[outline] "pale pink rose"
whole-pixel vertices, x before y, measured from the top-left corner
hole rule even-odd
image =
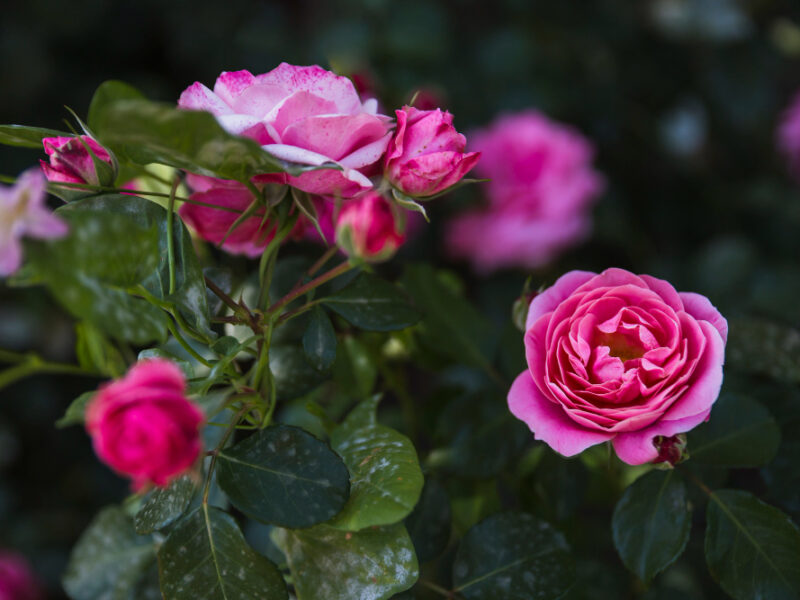
[[[783,153],[788,165],[789,169],[793,176],[800,178],[800,92],[798,92],[783,113],[777,132],[777,143],[779,150]]]
[[[0,186],[0,276],[7,276],[13,273],[20,267],[22,260],[22,237],[46,239],[51,239],[65,236],[68,229],[66,223],[52,213],[45,204],[46,194],[46,180],[39,168],[32,168],[21,174],[13,186]]]
[[[200,428],[205,419],[202,411],[186,397],[186,383],[184,375],[174,363],[163,359],[150,359],[137,362],[123,378],[102,386],[86,409],[86,427],[93,440],[95,450],[100,459],[117,472],[131,478],[134,489],[139,490],[151,484],[166,486],[174,478],[189,470],[197,459],[202,447]]]
[[[81,136],[79,137],[62,137],[46,138],[42,140],[45,152],[49,158],[49,162],[40,159],[42,170],[49,181],[72,183],[84,183],[94,185],[101,185],[101,177],[97,172],[94,161],[87,147],[88,146],[98,159],[105,162],[112,168],[112,160],[106,149],[101,146],[89,136]],[[102,183],[112,183],[107,180]]]
[[[423,198],[437,194],[456,184],[473,168],[480,158],[480,152],[465,152],[466,138],[453,127],[453,115],[446,111],[437,110],[420,110],[407,106],[396,111],[397,129],[385,157],[385,176],[397,189],[409,196]]]
[[[336,243],[345,254],[371,262],[385,261],[392,257],[405,240],[405,212],[394,208],[392,204],[379,194],[372,192],[344,203],[336,223]]]
[[[29,564],[21,555],[0,549],[0,600],[39,600],[43,597],[41,589],[34,576]]]
[[[620,459],[629,464],[644,464],[665,457],[665,439],[688,431],[708,419],[722,382],[727,323],[706,297],[693,293],[678,293],[668,282],[645,275],[637,276],[622,269],[609,269],[600,274],[572,270],[530,302],[524,339],[528,368],[514,380],[507,399],[511,412],[530,427],[536,437],[564,456],[572,456],[595,444],[610,441]]]
[[[183,92],[178,103],[181,108],[210,111],[227,131],[255,139],[271,154],[286,161],[316,166],[331,162],[338,164],[344,170],[324,169],[285,178],[288,183],[309,193],[351,197],[373,186],[365,173],[383,156],[390,139],[391,118],[377,113],[377,102],[373,99],[362,103],[351,81],[317,66],[295,66],[283,63],[270,72],[254,76],[248,71],[222,72],[212,91],[198,81]]]
[[[591,229],[590,206],[604,188],[603,179],[591,166],[593,151],[589,142],[571,128],[553,122],[537,112],[527,111],[500,117],[486,129],[470,136],[470,147],[483,153],[476,171],[479,176],[490,179],[484,186],[488,201],[485,207],[458,215],[448,224],[445,239],[449,256],[470,260],[477,271],[485,273],[502,268],[515,267],[531,269],[545,265],[561,252],[585,238]]]

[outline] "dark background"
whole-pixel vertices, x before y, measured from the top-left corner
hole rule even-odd
[[[320,64],[346,74],[368,74],[388,110],[408,100],[418,88],[437,93],[462,131],[488,123],[497,112],[535,106],[555,119],[575,125],[596,143],[598,168],[608,177],[607,191],[596,207],[594,237],[536,276],[543,283],[574,267],[596,271],[614,265],[667,278],[679,289],[703,292],[727,315],[744,313],[800,325],[800,197],[774,146],[776,124],[800,81],[800,6],[790,0],[738,2],[734,0],[545,0],[388,1],[380,0],[258,2],[241,0],[210,1],[62,2],[31,0],[5,3],[0,21],[0,122],[63,128],[64,104],[84,115],[94,89],[107,78],[127,80],[153,98],[172,102],[195,79],[211,85],[220,71],[246,68],[258,74],[281,63]],[[96,381],[39,376],[0,391],[0,547],[15,547],[29,556],[58,599],[58,579],[70,547],[99,506],[121,499],[127,487],[94,459],[88,438],[81,429],[55,430],[52,425],[72,399]],[[0,347],[35,351],[59,360],[72,361],[72,323],[41,290],[9,290],[0,286]],[[12,176],[36,162],[38,152],[2,147],[0,151],[0,174]],[[471,278],[463,265],[448,265],[464,274],[476,298],[499,285],[522,282],[522,274],[499,274],[487,282]],[[437,225],[459,200],[443,200],[416,251],[438,251]]]

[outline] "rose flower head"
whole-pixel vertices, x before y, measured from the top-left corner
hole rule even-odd
[[[49,161],[40,160],[42,170],[49,181],[71,183],[81,183],[95,185],[109,185],[113,183],[114,175],[114,165],[109,152],[90,137],[85,135],[77,137],[60,137],[44,138],[42,142]]]
[[[693,293],[678,293],[668,282],[646,275],[638,276],[621,269],[609,269],[599,274],[581,271],[568,272],[530,302],[524,341],[528,368],[514,380],[507,399],[512,413],[528,425],[536,437],[564,456],[572,456],[593,445],[610,441],[621,461],[634,465],[663,460],[678,460],[682,451],[666,449],[664,441],[686,432],[708,419],[722,383],[727,322],[705,296]]]
[[[174,363],[163,359],[147,359],[139,362],[130,369],[126,376],[101,387],[91,401],[86,410],[86,427],[93,440],[95,450],[100,459],[116,471],[131,478],[134,489],[139,490],[151,485],[166,486],[171,480],[189,470],[197,459],[202,447],[200,428],[205,419],[202,411],[186,397],[186,384],[184,375]]]

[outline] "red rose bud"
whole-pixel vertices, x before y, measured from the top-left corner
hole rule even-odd
[[[50,182],[83,183],[93,185],[109,185],[113,183],[114,175],[114,166],[109,152],[89,136],[63,137],[46,138],[42,140],[45,152],[49,158],[50,163],[40,160],[43,172]],[[96,162],[106,163],[109,168],[105,168]]]
[[[653,439],[653,444],[656,448],[658,452],[658,457],[652,462],[657,463],[667,463],[673,467],[689,458],[687,447],[687,439],[685,434],[679,434],[670,437],[658,436]]]
[[[423,198],[438,194],[460,181],[476,164],[480,156],[479,152],[464,153],[467,139],[452,126],[453,116],[449,112],[438,110],[420,110],[407,106],[396,111],[397,121],[396,131],[387,151],[385,163],[385,175],[392,185],[408,196]]]
[[[101,387],[88,406],[86,413],[86,427],[93,440],[95,450],[100,459],[119,473],[132,478],[134,490],[140,490],[152,484],[162,487],[191,468],[197,459],[201,450],[200,428],[204,420],[203,412],[186,397],[186,383],[184,375],[174,363],[163,359],[151,359],[137,362],[123,378]]]
[[[405,214],[398,210],[387,200],[379,194],[371,192],[360,198],[346,201],[338,217],[336,227],[336,242],[345,254],[371,262],[380,262],[390,259],[405,241]]]

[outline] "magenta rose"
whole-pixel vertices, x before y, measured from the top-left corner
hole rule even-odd
[[[470,136],[470,147],[483,153],[476,172],[490,181],[483,185],[487,196],[486,206],[460,215],[448,223],[445,240],[449,256],[470,260],[478,272],[485,273],[502,268],[514,267],[531,269],[543,266],[565,249],[585,238],[590,230],[590,206],[604,188],[603,179],[591,166],[593,151],[590,143],[575,130],[551,121],[533,110],[501,117],[487,128]]]
[[[270,154],[287,161],[316,166],[329,162],[337,163],[343,170],[328,169],[311,171],[298,176],[286,176],[286,182],[309,193],[351,197],[373,186],[365,174],[383,155],[391,137],[389,116],[377,114],[377,102],[373,99],[362,103],[351,81],[317,66],[295,66],[283,63],[270,72],[254,76],[249,71],[223,72],[216,81],[213,91],[197,81],[183,92],[178,103],[181,108],[211,112],[225,129],[232,133],[256,139]]]
[[[93,440],[95,450],[100,459],[119,473],[130,477],[137,491],[151,484],[166,486],[174,478],[189,470],[197,459],[202,447],[200,428],[205,419],[202,411],[186,397],[186,384],[184,375],[174,363],[163,359],[151,359],[137,362],[124,377],[101,387],[88,406],[86,412],[86,427]]]
[[[41,589],[38,584],[27,561],[20,555],[0,549],[0,600],[39,600],[42,596]]]
[[[784,112],[781,118],[777,133],[777,143],[787,162],[790,171],[795,178],[800,178],[800,92],[798,92]]]
[[[106,163],[113,169],[112,160],[107,150],[98,144],[95,140],[88,136],[62,137],[44,138],[42,142],[49,161],[40,160],[41,167],[48,180],[53,182],[82,183],[94,185],[110,184],[103,175],[97,172],[97,168],[89,150],[101,161]]]
[[[722,382],[727,323],[706,297],[693,293],[678,293],[668,282],[645,275],[638,276],[622,269],[609,269],[600,274],[572,270],[530,302],[524,341],[528,368],[514,382],[507,397],[511,412],[530,427],[534,434],[561,455],[572,456],[595,444],[611,441],[619,458],[629,464],[642,464],[658,460],[663,440],[690,430],[708,418]]]
[[[397,129],[385,157],[385,176],[397,189],[409,196],[423,198],[437,194],[456,184],[473,168],[480,158],[480,152],[465,152],[466,138],[453,127],[453,115],[446,111],[437,110],[420,110],[407,106],[396,111]]]
[[[340,211],[336,224],[336,244],[348,255],[372,262],[385,261],[392,257],[405,240],[404,211],[396,210],[391,203],[379,194],[372,192],[357,199],[347,201]]]

